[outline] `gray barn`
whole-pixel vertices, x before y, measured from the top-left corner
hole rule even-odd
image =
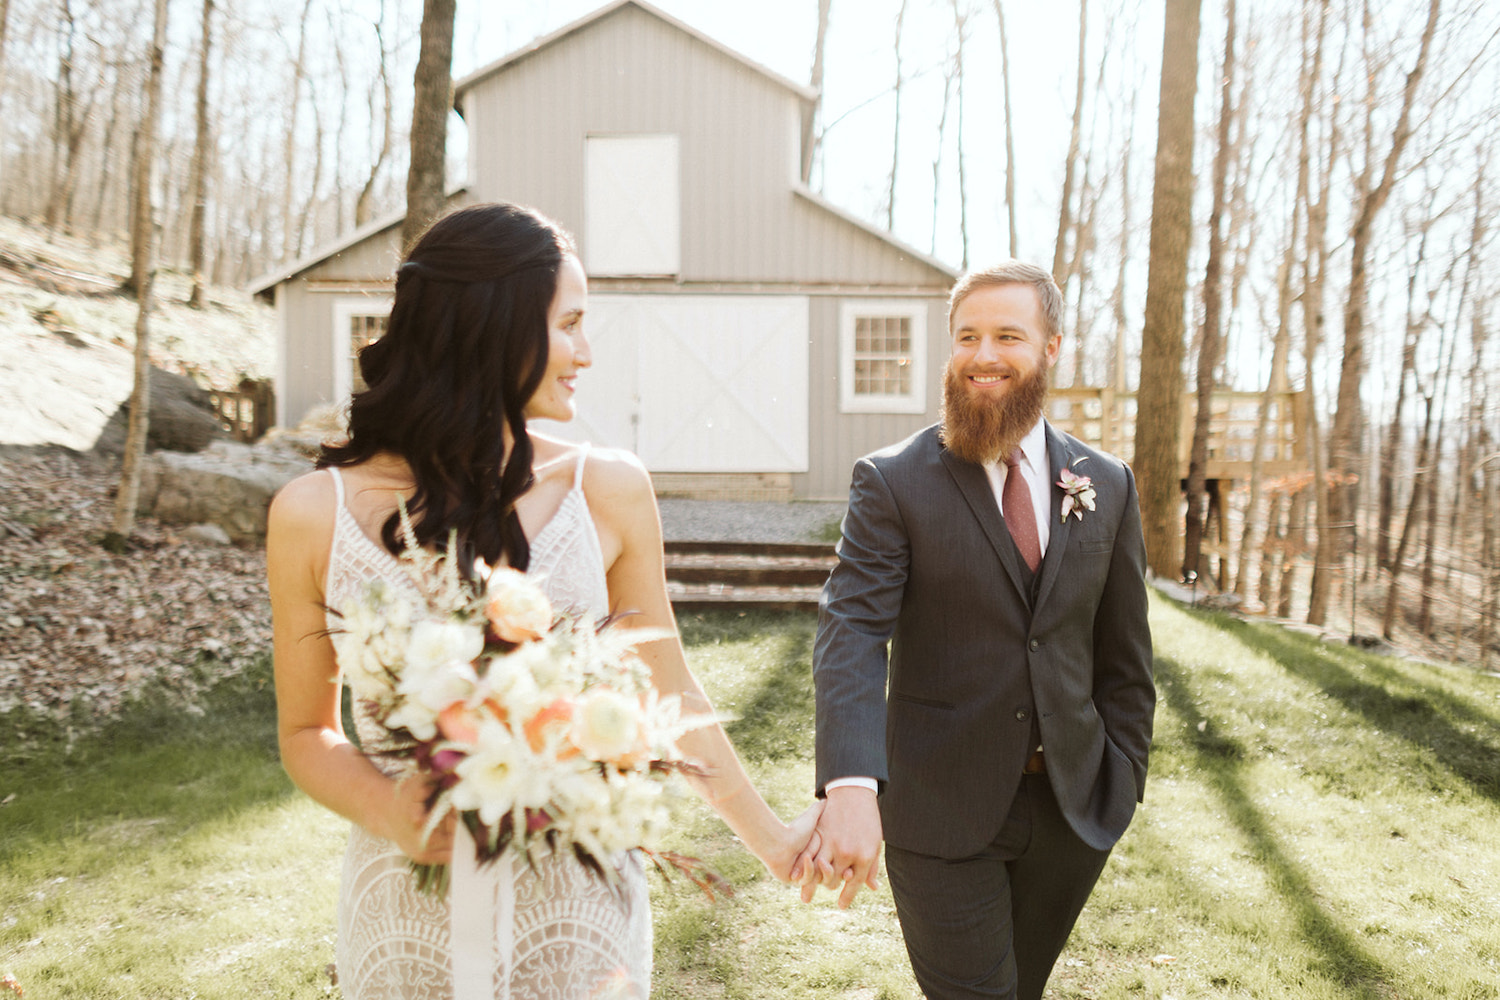
[[[640,0],[620,0],[456,82],[455,103],[469,130],[468,182],[455,204],[501,200],[534,206],[575,233],[591,286],[587,329],[595,364],[579,378],[578,421],[548,431],[637,452],[664,496],[845,499],[853,459],[937,419],[940,369],[947,350],[943,303],[955,271],[834,207],[800,182],[801,121],[814,95]],[[275,300],[281,327],[277,423],[295,422],[317,405],[345,399],[353,387],[353,351],[378,333],[388,308],[400,217],[374,222],[340,242],[257,282],[251,290]]]

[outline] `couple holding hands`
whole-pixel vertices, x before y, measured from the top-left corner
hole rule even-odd
[[[963,275],[949,295],[950,350],[940,422],[855,463],[836,567],[824,587],[814,654],[818,801],[789,825],[777,818],[751,784],[719,725],[683,736],[681,749],[703,767],[690,781],[755,855],[810,900],[821,885],[848,907],[863,887],[875,888],[882,853],[913,972],[928,998],[1039,998],[1067,936],[1143,793],[1154,703],[1139,507],[1129,468],[1052,427],[1043,417],[1048,374],[1061,349],[1062,296],[1047,271],[1013,261]],[[387,333],[359,357],[366,388],[352,399],[348,441],[325,449],[318,470],[290,483],[273,502],[268,538],[281,749],[288,773],[311,797],[353,821],[339,895],[338,980],[346,998],[491,997],[561,1000],[650,994],[651,922],[644,876],[633,852],[617,858],[618,879],[603,881],[561,852],[532,863],[505,855],[480,869],[494,927],[457,927],[448,898],[418,891],[409,862],[448,862],[454,849],[452,817],[428,833],[427,787],[345,736],[328,608],[371,579],[397,580],[399,506],[407,507],[421,539],[457,538],[490,565],[508,565],[532,575],[555,604],[659,632],[637,647],[657,689],[699,709],[709,706],[682,653],[665,587],[660,523],[648,474],[632,454],[568,443],[527,429],[529,418],[570,419],[577,373],[592,363],[583,324],[588,288],[572,239],[553,222],[529,210],[498,204],[467,207],[437,221],[402,264]],[[363,743],[369,711],[353,707]]]

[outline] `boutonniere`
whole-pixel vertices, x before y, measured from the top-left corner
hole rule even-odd
[[[1095,511],[1095,490],[1089,476],[1077,474],[1065,466],[1061,471],[1057,485],[1063,490],[1064,494],[1061,504],[1061,521],[1066,522],[1070,513],[1082,520],[1084,510]],[[1088,460],[1086,455],[1075,465]]]

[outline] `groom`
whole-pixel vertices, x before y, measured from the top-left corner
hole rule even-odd
[[[928,998],[1040,998],[1056,957],[1143,792],[1155,699],[1144,578],[1144,549],[1134,480],[1128,468],[1042,420],[1048,373],[1060,351],[1061,294],[1047,271],[1013,261],[961,277],[949,299],[950,346],[940,423],[856,462],[837,565],[824,588],[815,652],[818,790],[827,800],[819,825],[818,876],[848,906],[863,884],[874,888],[882,836],[893,895],[915,977]]]

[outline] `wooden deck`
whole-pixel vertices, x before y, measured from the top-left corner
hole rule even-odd
[[[1091,445],[1131,463],[1135,436],[1136,394],[1107,388],[1051,388],[1047,405],[1047,416],[1054,425]],[[1205,479],[1223,482],[1249,479],[1262,393],[1226,391],[1214,393]],[[1262,475],[1277,478],[1307,469],[1306,438],[1307,393],[1288,391],[1274,394],[1262,457]],[[1193,427],[1197,408],[1195,395],[1185,395],[1178,450],[1182,478],[1187,478]]]

